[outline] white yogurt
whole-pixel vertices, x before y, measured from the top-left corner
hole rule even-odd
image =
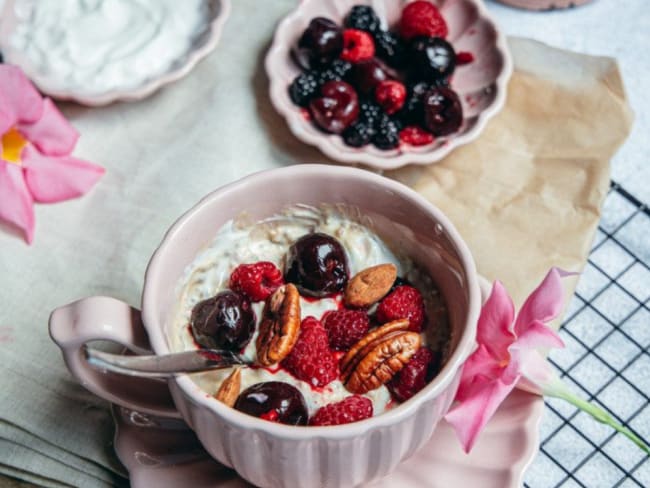
[[[336,237],[346,250],[351,275],[371,266],[384,263],[394,263],[400,276],[405,276],[417,283],[425,280],[408,259],[398,259],[380,238],[366,227],[347,219],[329,207],[321,210],[303,206],[290,208],[286,213],[254,224],[231,221],[221,228],[213,241],[187,268],[178,288],[178,308],[173,321],[171,333],[171,347],[177,351],[197,349],[189,325],[192,308],[199,302],[227,289],[230,274],[239,264],[269,261],[284,269],[284,257],[290,245],[305,234],[312,232],[322,232]],[[309,384],[297,379],[282,369],[272,372],[262,368],[242,368],[242,390],[256,383],[267,381],[284,381],[298,388],[305,398],[311,416],[320,406],[341,400],[350,395],[338,379],[321,389],[312,389]],[[301,318],[311,315],[320,319],[326,311],[338,309],[337,299],[323,299],[316,301],[301,300]],[[230,369],[191,375],[193,380],[208,393],[214,394],[223,380],[230,374]],[[374,415],[379,414],[389,408],[391,398],[387,387],[383,386],[365,394],[373,403]],[[252,362],[256,357],[256,332],[243,353]],[[264,303],[253,303],[258,326],[261,320]]]
[[[37,81],[46,80],[49,89],[75,92],[84,95],[98,95],[113,90],[124,90],[138,87],[148,80],[164,74],[189,51],[194,41],[207,27],[207,6],[204,0],[83,0],[16,0],[17,23],[9,41],[11,47],[26,57],[28,74]]]

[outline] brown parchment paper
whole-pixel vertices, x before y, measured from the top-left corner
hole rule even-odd
[[[556,49],[532,40],[511,38],[509,42],[516,68],[508,88],[508,98],[504,108],[488,125],[478,140],[456,150],[442,162],[423,167],[407,167],[386,174],[410,185],[444,211],[454,223],[472,251],[479,272],[491,281],[497,279],[503,281],[518,307],[553,265],[572,271],[581,271],[585,265],[600,216],[601,207],[609,187],[609,160],[628,135],[633,120],[616,62],[610,58],[588,56]],[[567,281],[567,297],[573,293],[577,279]]]

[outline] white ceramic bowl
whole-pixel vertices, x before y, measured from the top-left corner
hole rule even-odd
[[[346,145],[340,136],[325,134],[303,116],[301,109],[292,102],[288,93],[288,86],[301,71],[291,59],[290,50],[295,45],[312,18],[319,16],[327,17],[340,24],[351,7],[358,4],[371,5],[382,19],[383,27],[394,25],[400,19],[402,8],[412,0],[301,0],[296,9],[284,18],[277,28],[274,39],[266,58],[265,65],[270,82],[270,98],[275,108],[286,120],[290,130],[299,140],[315,146],[332,159],[347,163],[361,163],[379,169],[394,169],[410,163],[427,164],[441,160],[454,149],[475,139],[484,128],[488,120],[502,108],[505,101],[507,84],[512,72],[512,62],[504,36],[490,18],[482,0],[430,0],[440,8],[449,28],[448,40],[452,43],[457,52],[468,51],[474,55],[475,60],[469,64],[457,67],[453,75],[452,87],[460,96],[464,112],[464,121],[459,131],[447,137],[438,138],[431,144],[417,147],[404,145],[392,150],[381,150],[371,145],[360,148],[354,148]]]
[[[15,0],[6,0],[0,19],[0,46],[5,62],[20,66],[26,74],[44,94],[60,100],[69,100],[90,106],[101,106],[120,101],[134,101],[146,98],[160,88],[187,75],[197,63],[211,52],[217,45],[225,23],[230,13],[231,7],[231,0],[207,0],[209,17],[205,31],[195,39],[193,44],[183,57],[176,60],[167,72],[161,75],[144,80],[142,84],[134,88],[124,89],[117,89],[98,94],[84,94],[76,92],[72,89],[65,89],[55,88],[47,76],[40,73],[38,66],[34,66],[21,52],[11,47],[10,39],[15,26],[17,13],[15,7]]]
[[[145,279],[141,314],[122,302],[106,297],[87,298],[55,310],[50,318],[50,334],[63,352],[67,367],[85,387],[110,401],[141,412],[181,416],[193,430],[210,455],[256,485],[270,487],[354,486],[386,475],[427,441],[454,398],[460,378],[461,367],[473,350],[481,298],[475,266],[467,246],[444,214],[414,191],[392,180],[359,169],[321,165],[297,165],[255,174],[211,193],[180,218],[168,232],[149,263]],[[352,424],[323,427],[296,427],[265,421],[229,408],[202,390],[186,375],[179,375],[165,384],[155,380],[135,379],[94,370],[87,365],[82,346],[90,340],[113,340],[139,352],[147,347],[147,339],[156,354],[171,353],[168,336],[176,304],[177,284],[186,267],[224,224],[244,211],[253,219],[264,219],[297,202],[309,205],[331,204],[345,205],[382,238],[397,246],[431,276],[445,297],[451,326],[451,353],[438,376],[410,400],[380,415]],[[160,403],[165,387],[169,387],[174,405]]]

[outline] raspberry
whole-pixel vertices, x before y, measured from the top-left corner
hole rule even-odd
[[[323,324],[328,334],[330,347],[335,350],[347,350],[358,341],[367,333],[369,326],[369,319],[367,313],[362,310],[338,310],[327,313],[324,318]]]
[[[406,6],[402,12],[400,24],[400,32],[403,38],[407,40],[417,36],[440,37],[445,38],[449,32],[445,21],[437,7],[428,1],[424,0],[417,0]]]
[[[424,303],[421,293],[415,288],[408,285],[404,285],[398,287],[381,301],[376,312],[376,319],[383,324],[391,321],[405,318],[409,319],[409,330],[417,332],[421,332],[425,319],[425,314]]]
[[[438,357],[429,348],[421,347],[410,360],[386,385],[394,398],[401,402],[408,400],[422,389],[432,379],[436,372],[438,365]]]
[[[232,273],[230,277],[230,288],[247,296],[251,301],[256,302],[265,300],[283,284],[282,272],[272,263],[263,261],[255,263],[239,265]]]
[[[310,418],[310,425],[317,426],[340,425],[359,421],[373,416],[373,406],[371,400],[363,396],[357,395],[351,395],[341,401],[323,406]]]
[[[400,82],[392,80],[386,80],[379,83],[375,89],[375,98],[378,103],[384,110],[389,115],[393,114],[400,110],[404,104],[406,97],[406,87]]]
[[[314,387],[323,387],[338,377],[338,367],[334,356],[329,348],[327,332],[322,325],[316,318],[309,316],[302,320],[300,333],[297,341],[290,353],[281,363],[287,370],[297,378],[308,383]]]
[[[414,146],[420,146],[429,144],[434,141],[433,135],[422,128],[418,126],[406,126],[400,133],[400,140],[405,143]]]
[[[456,55],[456,66],[468,64],[474,61],[474,57],[472,53],[470,52],[462,51],[464,52],[458,52]]]
[[[355,29],[347,29],[343,31],[343,37],[344,47],[340,57],[344,60],[355,63],[361,61],[368,60],[374,57],[375,47],[372,36],[366,32]]]

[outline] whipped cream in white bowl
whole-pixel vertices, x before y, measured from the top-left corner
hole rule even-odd
[[[73,100],[88,105],[102,105],[119,100],[132,100],[144,98],[160,87],[187,74],[195,64],[216,46],[223,25],[230,11],[230,0],[79,0],[7,0],[0,21],[0,47],[6,62],[20,66],[41,91],[56,98]]]

